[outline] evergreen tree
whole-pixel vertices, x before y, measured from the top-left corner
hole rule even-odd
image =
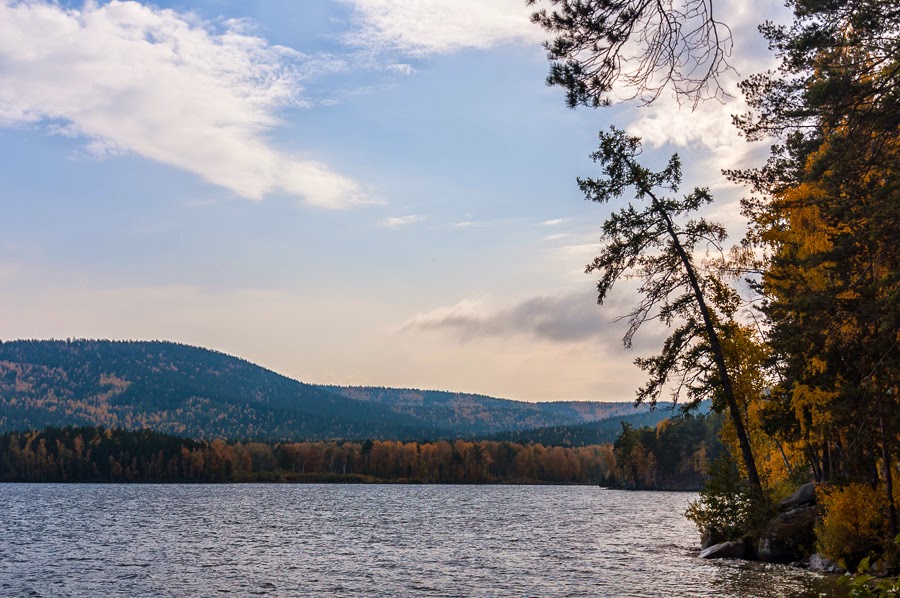
[[[611,215],[603,224],[603,252],[587,266],[586,272],[599,272],[598,303],[603,303],[620,278],[638,278],[640,301],[626,317],[629,325],[624,340],[625,346],[631,346],[633,336],[647,320],[656,319],[675,327],[658,356],[635,361],[651,378],[638,392],[637,402],[654,404],[669,381],[675,383],[674,400],[686,392],[688,409],[711,393],[719,400],[713,404],[727,410],[736,434],[748,480],[753,487],[762,489],[742,412],[736,396],[721,340],[734,326],[733,316],[740,302],[734,290],[722,281],[717,271],[697,263],[694,253],[701,243],[720,247],[727,234],[722,226],[701,218],[680,223],[679,218],[692,214],[713,200],[707,189],[698,188],[681,199],[661,195],[666,192],[677,193],[681,180],[681,165],[677,155],[672,156],[665,169],[656,173],[639,164],[640,140],[613,128],[610,133],[600,133],[600,149],[591,156],[602,168],[604,179],[579,179],[579,184],[587,199],[604,204],[619,197],[631,187],[637,200],[646,204],[639,208],[631,204]]]
[[[873,0],[845,3],[804,0],[794,3],[795,19],[790,28],[766,24],[762,29],[781,58],[781,69],[750,78],[743,86],[752,111],[736,121],[751,140],[771,136],[779,139],[767,164],[761,169],[730,173],[734,178],[753,184],[759,196],[743,203],[753,227],[746,242],[765,256],[757,267],[763,274],[760,283],[771,328],[770,339],[781,383],[773,396],[785,406],[772,409],[782,427],[800,429],[816,479],[883,484],[891,535],[897,534],[897,519],[892,485],[892,463],[897,462],[898,394],[900,383],[900,132],[900,12],[895,3]]]

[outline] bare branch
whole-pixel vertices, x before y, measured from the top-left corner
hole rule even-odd
[[[714,99],[721,101],[728,96],[720,81],[722,75],[733,68],[729,62],[733,46],[732,32],[725,23],[716,19],[713,10],[713,0],[688,0],[682,5],[670,0],[526,0],[526,4],[549,3],[553,9],[542,8],[532,13],[532,20],[554,37],[543,43],[552,65],[546,83],[566,88],[567,105],[606,106],[612,102],[614,93],[624,93],[623,99],[638,99],[644,104],[653,103],[668,87],[679,102],[688,101],[695,107],[701,100]]]

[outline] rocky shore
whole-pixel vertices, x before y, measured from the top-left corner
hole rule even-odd
[[[835,562],[820,554],[815,552],[815,527],[822,517],[822,508],[817,504],[815,484],[809,483],[802,486],[793,494],[778,505],[779,514],[769,522],[759,537],[748,536],[740,540],[724,541],[713,529],[705,532],[702,539],[702,550],[699,557],[704,559],[729,558],[788,564],[820,572],[844,573],[843,569]]]

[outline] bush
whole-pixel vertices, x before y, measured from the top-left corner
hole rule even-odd
[[[709,478],[700,494],[700,498],[690,504],[684,515],[696,524],[704,536],[717,538],[722,541],[740,539],[746,536],[755,536],[762,530],[772,512],[771,504],[765,497],[760,495],[741,477],[736,464],[730,454],[726,454],[713,461],[709,468]]]
[[[892,598],[900,596],[900,579],[887,579],[875,580],[872,576],[868,574],[870,567],[868,558],[865,558],[860,562],[858,570],[861,575],[853,577],[848,574],[840,579],[839,583],[846,585],[850,588],[849,594],[850,598]],[[895,543],[899,540],[895,538]]]
[[[843,487],[827,489],[820,493],[819,502],[824,508],[824,516],[816,531],[820,552],[840,563],[847,571],[854,571],[864,558],[881,553],[881,542],[884,537],[886,524],[883,495],[877,489],[863,483],[855,483]]]

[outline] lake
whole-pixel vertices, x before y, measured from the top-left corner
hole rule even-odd
[[[694,493],[633,492],[566,486],[284,485],[110,485],[0,484],[0,595],[67,596],[375,595],[494,596],[843,596],[832,578],[786,567],[734,561],[706,561],[696,558],[699,540],[695,527],[681,515]]]

